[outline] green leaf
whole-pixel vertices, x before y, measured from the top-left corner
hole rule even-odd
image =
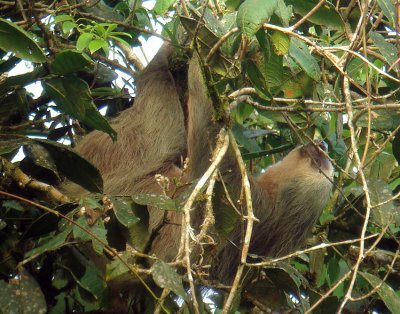
[[[73,17],[69,15],[65,14],[60,14],[62,15],[58,15],[54,17],[54,19],[53,23],[55,24],[66,21],[74,21]]]
[[[106,40],[101,38],[102,39],[97,39],[91,40],[88,46],[90,52],[93,53],[101,49],[102,49],[107,52],[108,48],[108,44]]]
[[[362,60],[358,58],[355,58],[349,61],[347,69],[349,76],[356,80],[356,81],[362,85],[364,84],[366,79],[365,72],[365,64]]]
[[[247,129],[243,127],[238,124],[236,124],[232,127],[232,131],[238,143],[251,153],[258,152],[262,151],[261,150],[261,149],[257,142],[255,138],[249,138],[245,136],[245,132],[243,132]]]
[[[0,49],[1,49],[7,52],[12,52],[18,57],[22,59],[37,63],[42,63],[46,62],[46,57],[44,53],[40,47],[33,39],[30,34],[20,27],[9,21],[4,19],[0,18]]]
[[[31,141],[27,138],[20,138],[6,139],[0,138],[0,156],[8,154],[13,152],[17,150],[22,146]]]
[[[289,55],[293,58],[296,62],[310,77],[316,81],[320,80],[321,72],[319,65],[317,61],[311,54],[308,49],[308,46],[301,40],[292,36],[290,43]]]
[[[269,55],[266,53],[263,54],[263,58],[260,58],[261,65],[260,67],[264,77],[265,77],[265,83],[269,92],[273,95],[279,92],[284,81],[283,56],[279,56],[271,49]]]
[[[113,262],[107,264],[106,267],[106,281],[110,281],[128,273],[129,273],[129,269],[120,259],[116,258],[112,261]],[[126,261],[128,258],[130,253],[124,252],[123,252],[121,257]]]
[[[378,287],[377,292],[380,297],[387,307],[391,313],[397,313],[400,308],[400,298],[396,293],[388,284],[384,282],[383,281],[383,284],[381,279],[372,274],[363,272],[359,272],[359,273],[362,277],[368,281],[372,288]]]
[[[112,197],[110,198],[113,204],[114,213],[115,213],[117,219],[121,224],[127,228],[130,228],[140,220],[133,214],[133,208],[135,205],[134,201],[129,197]]]
[[[106,286],[104,281],[102,272],[94,265],[92,264],[88,264],[85,269],[85,273],[81,279],[79,280],[81,287],[90,292],[96,299],[100,299],[101,298],[103,293]]]
[[[328,2],[324,3],[320,8],[306,19],[315,24],[325,26],[331,29],[336,30],[344,30],[344,25],[343,21],[338,13],[335,8],[335,6]],[[313,0],[286,0],[285,3],[293,6],[295,13],[305,16],[307,14],[317,5],[319,1]]]
[[[332,287],[336,282],[339,277],[340,273],[340,268],[339,261],[334,257],[333,257],[329,260],[327,268],[327,278],[329,286],[330,287]]]
[[[154,6],[154,12],[155,10],[156,14],[163,15],[167,13],[170,7],[174,4],[175,0],[157,0]]]
[[[285,292],[281,289],[277,289],[273,282],[268,279],[263,279],[252,282],[246,287],[246,295],[251,297],[254,300],[258,300],[262,304],[268,304],[268,307],[272,309],[276,309],[286,305],[286,301]]]
[[[379,6],[382,10],[384,14],[388,19],[389,22],[392,28],[393,27],[394,28],[396,24],[396,9],[394,5],[392,0],[379,0],[377,1]]]
[[[143,250],[147,243],[150,235],[149,228],[149,214],[148,210],[145,206],[141,205],[137,205],[132,207],[133,215],[138,219],[136,223],[131,226],[128,230],[129,237],[129,241],[133,246],[139,250]]]
[[[29,273],[24,270],[17,278],[13,279],[8,283],[4,281],[0,280],[0,313],[12,313],[35,314],[42,314],[47,313],[47,308],[45,299],[39,285]]]
[[[382,151],[373,161],[372,163],[368,165],[365,171],[366,176],[370,179],[378,179],[381,181],[387,182],[391,177],[393,171],[396,167],[396,160],[392,154],[386,151]],[[373,154],[368,154],[371,155]]]
[[[394,206],[394,202],[391,201],[378,207],[372,209],[371,213],[371,217],[372,221],[380,226],[384,227],[390,223],[399,222],[399,210]],[[392,198],[392,191],[387,183],[381,180],[374,180],[369,182],[368,181],[369,194],[370,192],[371,205],[373,206],[388,200]]]
[[[307,280],[293,267],[288,264],[284,263],[278,263],[278,265],[265,268],[265,273],[267,274],[267,278],[278,288],[284,290],[289,293],[293,294],[300,297],[300,291],[299,287],[302,285],[305,287],[309,286]],[[299,298],[300,301],[302,298]]]
[[[242,0],[225,0],[225,5],[228,10],[232,11],[236,10],[239,6],[241,4]]]
[[[78,27],[79,26],[75,23],[70,21],[65,21],[62,25],[62,29],[63,33],[69,35],[70,33],[73,29]]]
[[[101,240],[107,244],[107,231],[102,220],[98,218],[93,225],[89,225],[87,217],[80,217],[76,222],[82,227],[89,231],[96,236]],[[79,238],[84,241],[88,241],[88,240],[92,241],[93,248],[99,255],[103,254],[104,245],[94,238],[87,232],[86,232],[79,227],[75,225],[73,227],[73,233],[75,238]]]
[[[40,144],[50,152],[58,170],[64,174],[68,179],[80,185],[91,192],[102,193],[103,189],[103,182],[99,171],[90,163],[71,149],[64,145],[48,140],[34,139],[34,141]]]
[[[23,149],[25,156],[24,160],[21,163],[21,167],[23,171],[28,167],[29,173],[34,176],[35,174],[42,175],[50,182],[58,182],[60,178],[58,174],[57,168],[51,155],[42,145],[35,143],[29,143],[31,144],[24,145]],[[42,178],[40,175],[38,178]]]
[[[156,207],[160,209],[168,210],[177,211],[177,207],[175,201],[172,199],[168,197],[163,195],[147,194],[140,194],[132,196],[133,201],[138,204],[143,205],[149,206]]]
[[[384,37],[380,34],[375,32],[371,32],[369,36],[372,40],[378,49],[389,65],[391,65],[395,63],[397,59],[397,51],[396,46],[386,41]]]
[[[76,47],[78,51],[82,51],[88,47],[90,43],[94,36],[94,34],[90,33],[82,33],[79,37],[76,43]]]
[[[289,23],[293,13],[293,7],[290,5],[286,5],[284,0],[278,0],[277,9],[276,7],[275,13],[279,18],[281,20],[282,24],[284,27],[288,27],[289,25]]]
[[[82,53],[72,50],[65,50],[56,54],[54,60],[51,64],[51,68],[54,73],[62,75],[68,74],[80,71],[84,71],[87,67],[91,66],[91,61],[84,57]]]
[[[272,45],[274,49],[275,54],[279,56],[283,56],[288,54],[290,45],[290,38],[288,35],[278,31],[274,31],[271,37]]]
[[[400,115],[394,114],[392,110],[380,110],[378,111],[374,111],[374,116],[371,122],[371,128],[376,131],[393,131],[400,123]],[[368,121],[368,117],[365,113],[357,121],[357,127],[367,127],[369,122]]]
[[[294,98],[298,98],[303,96],[303,91],[300,84],[297,82],[293,80],[286,80],[282,86],[282,90],[284,93],[284,97],[293,99]]]
[[[13,210],[21,212],[27,211],[26,210],[19,201],[13,200],[5,200],[1,202],[1,206],[5,208],[7,211],[12,210]]]
[[[37,246],[31,250],[25,253],[25,258],[29,258],[36,257],[46,252],[56,250],[64,245],[66,241],[67,235],[71,232],[72,228],[66,228],[66,229],[59,233],[58,234],[40,238]]]
[[[176,294],[184,299],[187,299],[187,294],[183,287],[182,282],[182,277],[176,273],[176,270],[162,261],[158,261],[152,265],[152,275],[154,280],[158,286],[162,288],[166,288],[172,291]]]
[[[95,129],[103,131],[109,134],[114,141],[116,138],[117,134],[111,127],[107,121],[99,112],[94,104],[90,94],[89,88],[86,82],[83,80],[74,76],[64,76],[66,77],[52,79],[42,82],[42,85],[45,91],[54,101],[59,108],[64,112],[72,116],[91,127]]]
[[[269,1],[261,0],[245,0],[240,6],[238,10],[237,17],[237,26],[241,29],[243,33],[247,38],[251,38],[272,15],[277,7],[278,1],[276,0],[267,0]]]
[[[259,66],[253,61],[248,59],[247,63],[246,70],[247,75],[249,78],[254,87],[257,91],[260,97],[261,97],[268,100],[272,98],[272,97],[266,87],[266,84],[265,79],[263,75],[260,70]]]

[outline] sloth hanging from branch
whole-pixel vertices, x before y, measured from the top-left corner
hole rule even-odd
[[[211,96],[210,89],[206,84],[205,73],[201,58],[195,52],[190,61],[187,72],[187,86],[178,82],[173,72],[174,47],[165,44],[137,79],[137,93],[134,105],[120,114],[111,124],[118,133],[118,139],[114,144],[105,132],[93,131],[79,143],[77,150],[100,170],[104,180],[104,193],[111,195],[158,194],[176,198],[186,192],[191,182],[202,178],[212,162],[213,151],[216,146],[217,136],[228,120]],[[284,158],[257,177],[249,176],[251,200],[255,218],[253,224],[248,253],[253,257],[279,257],[295,251],[303,244],[310,229],[317,220],[329,197],[332,184],[333,169],[326,155],[327,147],[323,141],[315,141],[296,147]],[[248,212],[243,198],[242,175],[231,143],[218,166],[218,175],[214,176],[223,188],[220,201],[214,201],[211,216],[206,213],[206,206],[199,192],[196,204],[190,208],[190,230],[182,230],[182,213],[149,207],[149,237],[142,249],[167,262],[182,259],[184,232],[190,232],[190,260],[200,268],[205,279],[231,285],[239,264],[245,235]],[[225,207],[230,207],[237,211],[228,232],[221,234],[218,229],[219,217],[223,219]],[[206,245],[193,241],[204,228],[204,223],[208,224]],[[83,193],[67,183],[64,187],[69,195],[76,196]],[[212,217],[217,221],[214,225],[204,219]],[[187,157],[188,162],[183,168],[182,161]],[[170,184],[161,184],[159,180],[166,181]]]

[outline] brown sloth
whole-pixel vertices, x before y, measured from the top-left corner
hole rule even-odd
[[[100,170],[104,180],[104,193],[115,195],[131,195],[137,193],[164,193],[155,179],[156,174],[186,182],[200,178],[209,166],[214,143],[221,126],[213,117],[213,108],[198,57],[194,57],[190,60],[187,78],[188,82],[188,103],[183,105],[173,76],[169,69],[173,51],[170,46],[164,45],[153,60],[137,79],[137,94],[134,105],[120,114],[111,124],[118,133],[118,141],[114,144],[106,134],[95,131],[86,136],[79,144],[77,150]],[[281,161],[270,167],[260,177],[250,177],[253,204],[255,216],[260,220],[254,224],[249,252],[258,256],[279,257],[294,251],[303,243],[309,230],[317,220],[329,197],[331,188],[332,166],[324,153],[328,149],[322,140],[295,148]],[[179,248],[181,213],[169,212],[165,218],[163,209],[149,208],[150,220],[150,232],[157,227],[157,236],[152,240],[150,252],[167,261],[173,260]],[[228,239],[221,240],[218,245],[211,266],[211,278],[229,284],[239,262],[242,234],[243,233],[239,222]],[[241,176],[233,153],[230,148],[219,167],[224,182],[231,187],[232,199],[236,200],[240,194],[241,184]],[[176,165],[185,153],[189,158],[189,168],[183,173]],[[195,209],[193,225],[199,227],[203,215],[201,205]],[[186,129],[183,108],[188,105],[188,117]],[[69,194],[78,193],[69,187]],[[160,228],[161,220],[168,221]]]

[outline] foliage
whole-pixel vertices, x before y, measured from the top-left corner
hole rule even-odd
[[[155,35],[189,50],[197,49],[205,62],[215,98],[231,113],[232,129],[250,171],[256,174],[281,158],[284,152],[298,143],[320,138],[326,140],[336,172],[331,200],[321,216],[308,250],[299,252],[293,258],[263,263],[260,280],[251,282],[244,288],[238,287],[230,312],[297,310],[302,313],[336,313],[396,312],[400,305],[399,262],[400,209],[398,200],[400,185],[400,137],[399,48],[396,44],[398,17],[392,0],[363,1],[263,0],[234,0],[194,1],[157,0],[153,9],[147,9],[147,1],[106,0],[102,1],[60,0],[54,1],[43,0],[26,2],[1,1],[0,6],[0,296],[1,311],[19,313],[93,311],[111,307],[109,284],[121,277],[139,283],[146,293],[148,310],[196,312],[191,301],[187,275],[177,264],[158,261],[149,266],[154,257],[140,253],[148,240],[148,216],[145,205],[153,205],[165,210],[181,211],[186,197],[174,200],[150,195],[120,196],[101,196],[102,180],[97,169],[61,142],[75,143],[75,137],[95,129],[108,133],[115,141],[119,138],[107,120],[131,104],[134,97],[134,80],[127,80],[123,86],[116,84],[117,71],[134,77],[141,66],[130,47],[139,47],[142,41]],[[228,289],[220,289],[203,278],[196,277],[198,312],[227,311],[225,300]],[[94,193],[76,203],[70,203],[53,187],[66,178],[77,183]],[[234,220],[230,212],[218,212],[216,225],[226,230]],[[32,83],[41,83],[42,93],[35,98],[26,88]],[[9,75],[20,63],[28,65],[26,73]],[[22,146],[25,156],[22,161],[10,163]],[[191,36],[187,43],[182,43],[183,31]],[[133,291],[127,298],[134,303],[137,292]],[[161,35],[155,32],[154,23],[162,27]],[[132,248],[120,234],[128,234]],[[107,107],[105,118],[98,110]]]

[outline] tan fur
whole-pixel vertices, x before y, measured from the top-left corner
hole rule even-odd
[[[181,104],[173,78],[168,68],[172,50],[168,46],[164,46],[137,81],[138,89],[134,106],[126,110],[113,122],[113,126],[118,133],[118,143],[112,143],[108,136],[96,131],[87,136],[79,145],[78,150],[99,168],[105,181],[105,194],[162,193],[154,178],[154,174],[159,173],[172,177],[181,177],[180,171],[175,165],[176,160],[187,150],[190,161],[190,166],[185,178],[188,182],[201,176],[209,166],[213,143],[221,125],[212,121],[213,108],[198,59],[194,57],[189,64],[188,77],[189,108],[187,145]],[[258,178],[250,177],[253,203],[256,215],[261,221],[254,226],[250,252],[262,256],[280,256],[296,249],[301,245],[308,231],[317,219],[329,196],[331,183],[321,172],[325,172],[328,177],[332,176],[332,168],[329,162],[311,143],[294,150],[280,162],[270,168]],[[243,229],[238,223],[228,242],[220,243],[215,259],[212,263],[211,274],[213,278],[229,283],[238,263]],[[164,225],[152,245],[152,251],[161,258],[171,260],[176,254],[180,238],[180,215],[173,212],[167,214],[171,223]],[[224,181],[233,188],[233,199],[238,198],[241,182],[241,178],[233,152],[229,151],[220,167]],[[150,208],[150,229],[158,225],[165,211]],[[202,218],[201,209],[195,215],[198,219]]]

